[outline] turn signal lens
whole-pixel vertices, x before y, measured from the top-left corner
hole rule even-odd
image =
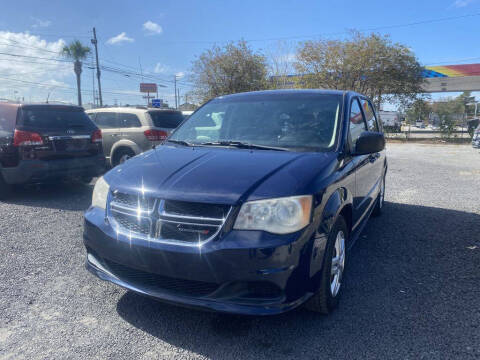
[[[102,134],[100,129],[96,129],[92,134],[91,139],[92,143],[101,143],[102,141]]]
[[[43,145],[43,140],[40,134],[33,132],[19,130],[15,129],[13,141],[13,145],[16,146],[40,145]]]
[[[149,141],[162,141],[166,139],[168,135],[166,131],[151,129],[144,131],[144,134]]]

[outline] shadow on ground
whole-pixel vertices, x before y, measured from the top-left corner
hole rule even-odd
[[[46,184],[20,185],[15,186],[11,194],[8,199],[3,201],[4,203],[11,204],[31,206],[41,208],[47,208],[76,211],[82,211],[87,209],[91,203],[91,197],[94,181],[89,184],[85,184],[80,182],[63,182]]]
[[[480,274],[480,215],[444,209],[393,203],[386,203],[384,215],[371,219],[356,245],[349,254],[348,274],[340,307],[330,317],[311,313],[301,308],[286,314],[270,317],[246,317],[204,312],[167,305],[127,291],[116,305],[119,315],[133,326],[172,345],[212,358],[256,358],[289,357],[362,358],[403,357],[412,351],[420,357],[439,357],[445,350],[452,354],[452,347],[458,356],[473,356],[468,346],[473,332],[478,334],[480,317],[478,309]]]

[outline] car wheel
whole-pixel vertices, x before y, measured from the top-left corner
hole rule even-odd
[[[373,216],[380,216],[382,212],[384,206],[385,188],[385,175],[382,180],[381,185],[380,191],[378,195],[375,207],[372,213]]]
[[[118,165],[122,164],[132,157],[134,158],[135,154],[131,149],[123,148],[118,150],[117,150],[114,155],[112,165],[114,167]]]
[[[2,200],[7,199],[10,195],[12,190],[12,186],[4,181],[2,174],[0,172],[0,200]]]
[[[318,291],[305,305],[308,310],[325,314],[331,313],[337,306],[342,290],[342,285],[345,266],[346,254],[346,245],[348,237],[348,229],[345,221],[343,217],[339,216],[334,225],[330,233],[327,243],[324,258],[324,263],[321,272],[320,279],[321,283]]]

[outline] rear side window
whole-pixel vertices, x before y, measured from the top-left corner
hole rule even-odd
[[[361,133],[367,130],[366,128],[364,119],[357,99],[354,99],[351,104],[350,117],[349,125],[350,127],[350,137],[352,145],[355,146],[357,139],[360,137]]]
[[[361,102],[364,113],[367,126],[369,131],[373,131],[377,132],[379,131],[376,117],[372,106],[370,102],[363,99],[362,98]]]
[[[84,128],[88,129],[94,127],[93,123],[83,110],[73,108],[66,108],[48,107],[25,107],[21,108],[21,115],[19,119],[19,125],[29,128],[48,129]]]
[[[100,129],[116,128],[120,127],[117,124],[117,118],[116,113],[112,112],[100,112],[98,113],[97,113],[95,118],[95,122]]]
[[[155,127],[166,128],[176,128],[184,119],[184,115],[180,112],[157,111],[150,111],[149,114],[152,119],[153,123]]]
[[[118,113],[117,115],[117,119],[120,128],[126,128],[141,127],[141,123],[137,116],[137,115],[129,113]]]
[[[18,107],[12,106],[6,105],[8,106],[0,106],[0,137],[9,136],[14,131],[16,120]]]

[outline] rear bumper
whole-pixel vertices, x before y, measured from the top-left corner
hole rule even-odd
[[[132,238],[112,233],[111,227],[105,222],[101,210],[92,207],[85,215],[84,241],[87,251],[86,268],[102,280],[106,280],[133,291],[168,302],[190,307],[196,307],[216,311],[250,315],[270,315],[288,311],[304,303],[314,293],[309,268],[314,232],[309,227],[295,234],[279,236],[253,231],[230,231],[220,240],[213,240],[200,247],[186,247]]]
[[[19,184],[41,182],[46,182],[69,177],[85,177],[102,175],[105,170],[105,158],[102,154],[89,157],[45,161],[39,160],[21,160],[18,166],[10,168],[2,168],[2,174],[5,182],[9,184]]]

